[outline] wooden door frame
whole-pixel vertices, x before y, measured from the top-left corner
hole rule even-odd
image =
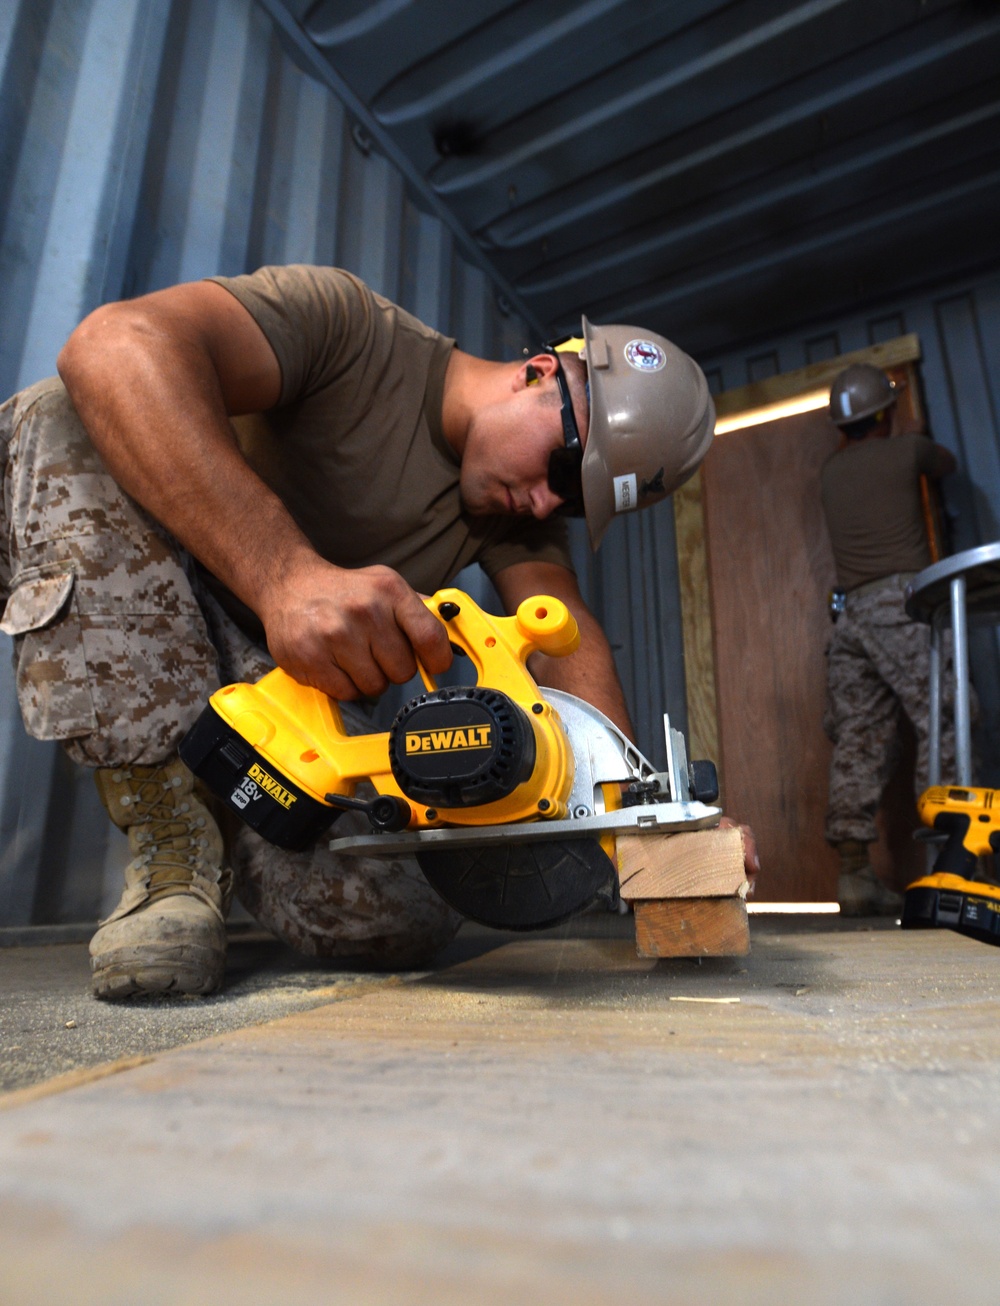
[[[715,759],[720,768],[720,779],[724,785],[720,752],[714,630],[711,615],[710,586],[702,480],[700,471],[674,494],[674,514],[678,562],[690,757]],[[921,357],[919,337],[913,333],[723,392],[714,398],[718,419],[754,411],[829,386],[837,374],[851,363],[864,362],[886,369],[918,363]],[[911,398],[916,412],[922,416],[922,400],[918,387]]]

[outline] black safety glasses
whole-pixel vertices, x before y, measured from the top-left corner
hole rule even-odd
[[[563,501],[555,513],[566,516],[585,516],[581,472],[583,456],[583,447],[576,420],[568,383],[556,347],[562,341],[546,344],[543,349],[554,357],[557,365],[555,375],[561,398],[561,418],[565,445],[550,454],[547,475],[548,488]]]

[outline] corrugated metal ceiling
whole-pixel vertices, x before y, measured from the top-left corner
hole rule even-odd
[[[408,165],[436,209],[443,205],[537,321],[558,330],[584,311],[596,319],[631,318],[656,327],[700,355],[997,260],[1000,224],[1000,8],[995,0],[752,0],[583,0],[462,0],[263,0],[304,48],[356,97],[363,124]]]

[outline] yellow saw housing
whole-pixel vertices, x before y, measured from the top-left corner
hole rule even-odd
[[[359,783],[370,782],[378,794],[398,800],[407,829],[425,829],[444,825],[471,826],[566,818],[574,774],[573,754],[557,711],[543,699],[526,663],[534,651],[557,657],[573,653],[581,642],[576,621],[564,603],[548,595],[525,599],[513,617],[498,618],[486,613],[463,591],[445,588],[424,602],[445,623],[451,644],[471,658],[479,689],[438,690],[422,667],[420,673],[428,692],[404,706],[388,732],[354,736],[347,734],[338,704],[321,691],[302,685],[278,668],[254,684],[231,684],[217,691],[181,747],[182,758],[231,807],[269,840],[285,847],[305,847],[339,814],[336,797],[352,800]],[[508,776],[509,793],[483,803],[422,801],[420,778],[405,779],[420,768],[476,769],[480,756],[495,771],[510,765],[511,739],[518,745],[521,770]]]

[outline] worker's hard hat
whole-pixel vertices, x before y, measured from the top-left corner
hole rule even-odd
[[[836,377],[831,388],[829,413],[833,422],[840,427],[845,427],[886,409],[896,402],[897,396],[890,380],[881,369],[869,363],[855,363],[850,365]]]
[[[584,315],[582,356],[587,366],[590,401],[589,429],[581,467],[583,502],[591,545],[595,550],[614,516],[652,505],[672,493],[693,474],[707,453],[714,435],[715,411],[704,373],[694,360],[660,335],[629,325],[594,325]]]

